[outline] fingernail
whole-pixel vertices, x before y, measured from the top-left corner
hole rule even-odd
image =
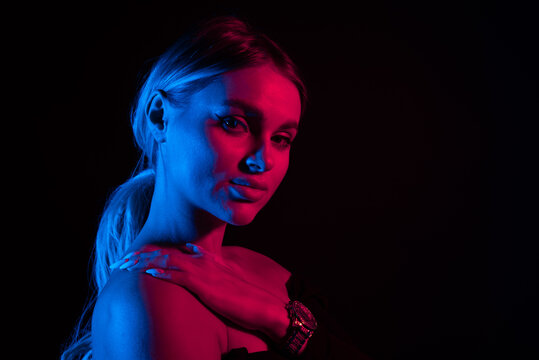
[[[152,269],[147,269],[145,272],[153,276],[159,276],[163,274],[164,272],[165,271],[161,269],[151,268]]]
[[[133,264],[126,268],[126,270],[131,271],[136,269],[135,264],[136,266],[139,262],[139,259],[135,259],[133,262]]]
[[[136,260],[130,260],[126,262],[119,267],[119,269],[123,269],[122,270],[127,268],[135,264],[136,264]]]
[[[187,243],[185,244],[187,248],[188,248],[195,253],[199,254],[200,252],[200,251],[199,247],[195,245],[190,243]]]
[[[128,261],[128,259],[122,259],[118,261],[117,261],[108,267],[111,269],[114,269],[118,267]]]
[[[126,260],[133,256],[141,254],[140,253],[140,251],[133,251],[135,252],[131,252],[125,255],[125,256],[122,258]]]

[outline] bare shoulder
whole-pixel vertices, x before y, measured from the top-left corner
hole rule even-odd
[[[148,358],[149,350],[146,342],[141,340],[147,336],[145,329],[148,329],[148,320],[143,302],[137,287],[137,278],[116,271],[99,295],[92,315],[92,357],[97,360],[110,358],[115,359],[129,358],[140,359]],[[124,349],[121,354],[119,349]]]
[[[222,341],[225,329],[221,322],[189,292],[183,288],[138,272],[115,271],[108,283],[99,296],[94,311],[92,320],[93,358],[97,360],[104,359],[215,359],[220,358],[223,346]]]

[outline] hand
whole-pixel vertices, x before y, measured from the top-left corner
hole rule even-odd
[[[161,247],[154,245],[147,245],[140,250],[129,254],[111,266],[112,269],[133,270],[143,271],[152,276],[181,286],[196,294],[200,301],[217,313],[238,325],[246,329],[261,331],[277,342],[284,337],[289,323],[288,315],[283,301],[265,290],[243,279],[240,272],[221,262],[212,254],[195,245],[188,243],[178,248]]]

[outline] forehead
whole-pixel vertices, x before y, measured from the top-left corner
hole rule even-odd
[[[237,107],[241,104],[247,105],[246,108],[251,108],[259,112],[265,119],[277,121],[290,121],[299,122],[301,111],[301,104],[299,92],[294,83],[281,74],[280,72],[271,65],[262,65],[232,71],[225,73],[215,82],[205,89],[206,101],[208,101],[214,106],[218,106]]]

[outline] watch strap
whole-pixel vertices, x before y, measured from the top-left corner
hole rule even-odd
[[[288,311],[290,319],[291,320],[288,332],[284,342],[284,348],[288,353],[293,355],[297,355],[305,343],[312,335],[314,331],[307,328],[302,323],[298,318],[294,310],[293,305],[294,301],[290,301],[286,307]]]
[[[293,327],[287,340],[286,345],[288,352],[296,356],[300,350],[308,339],[309,339],[312,334],[312,331],[305,331],[303,327],[299,326],[297,327]]]

